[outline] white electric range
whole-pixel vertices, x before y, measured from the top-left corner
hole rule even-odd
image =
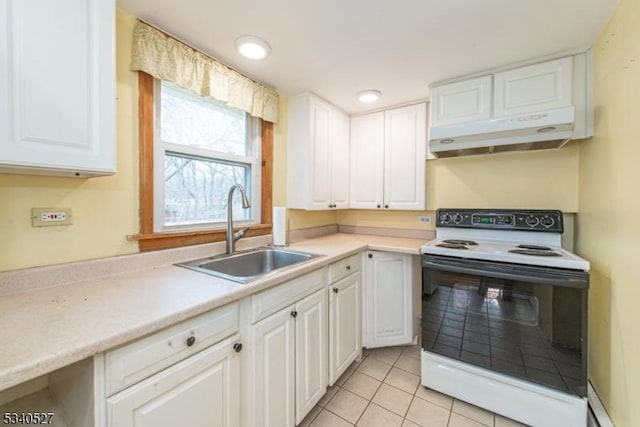
[[[562,248],[561,237],[563,230],[562,212],[552,210],[507,210],[439,209],[436,215],[436,239],[422,246],[423,289],[422,316],[422,384],[426,386],[527,424],[546,426],[585,426],[587,421],[587,321],[589,262]]]

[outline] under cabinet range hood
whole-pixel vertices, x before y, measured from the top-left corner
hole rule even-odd
[[[559,148],[565,145],[574,136],[575,107],[571,106],[563,108],[511,116],[432,127],[429,131],[429,149],[437,158],[466,155],[485,154],[512,151]]]

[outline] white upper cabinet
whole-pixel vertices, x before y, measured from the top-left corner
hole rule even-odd
[[[503,72],[496,73],[494,77],[494,114],[495,118],[565,107],[572,105],[573,57],[568,57],[557,60],[550,61]]]
[[[384,209],[411,210],[425,210],[426,127],[426,104],[422,103],[405,107],[385,111],[385,150]]]
[[[375,113],[355,117],[351,119],[350,207],[357,209],[425,210],[425,202],[426,112],[426,103],[421,103]]]
[[[431,126],[437,126],[477,120],[488,119],[491,115],[492,85],[492,76],[481,77],[436,87],[431,90]]]
[[[354,209],[372,209],[381,208],[383,203],[384,169],[384,111],[351,118],[350,193],[350,207]]]
[[[341,209],[349,208],[349,165],[350,147],[349,143],[350,129],[350,125],[349,116],[339,111],[333,111],[331,126],[331,156],[330,160],[331,166],[331,200],[334,208]]]
[[[113,0],[67,0],[54,2],[47,0],[6,0],[0,7],[0,111],[0,172],[61,175],[87,177],[114,173],[116,168],[115,122],[115,5]]]
[[[311,93],[304,93],[291,98],[289,102],[287,189],[288,200],[287,205],[291,208],[314,210],[343,209],[348,207],[349,120],[346,114]]]

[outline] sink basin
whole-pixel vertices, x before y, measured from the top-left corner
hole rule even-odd
[[[242,283],[246,283],[256,280],[273,272],[298,263],[306,261],[318,256],[312,254],[282,249],[270,248],[260,248],[249,251],[237,253],[232,255],[225,255],[218,257],[211,257],[178,264],[179,266]]]

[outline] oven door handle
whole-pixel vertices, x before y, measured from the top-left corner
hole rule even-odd
[[[512,264],[489,261],[459,258],[443,257],[423,254],[422,259],[422,267],[449,272],[491,277],[501,279],[564,286],[578,288],[588,288],[589,280],[589,274],[585,271],[543,267],[520,264]]]

